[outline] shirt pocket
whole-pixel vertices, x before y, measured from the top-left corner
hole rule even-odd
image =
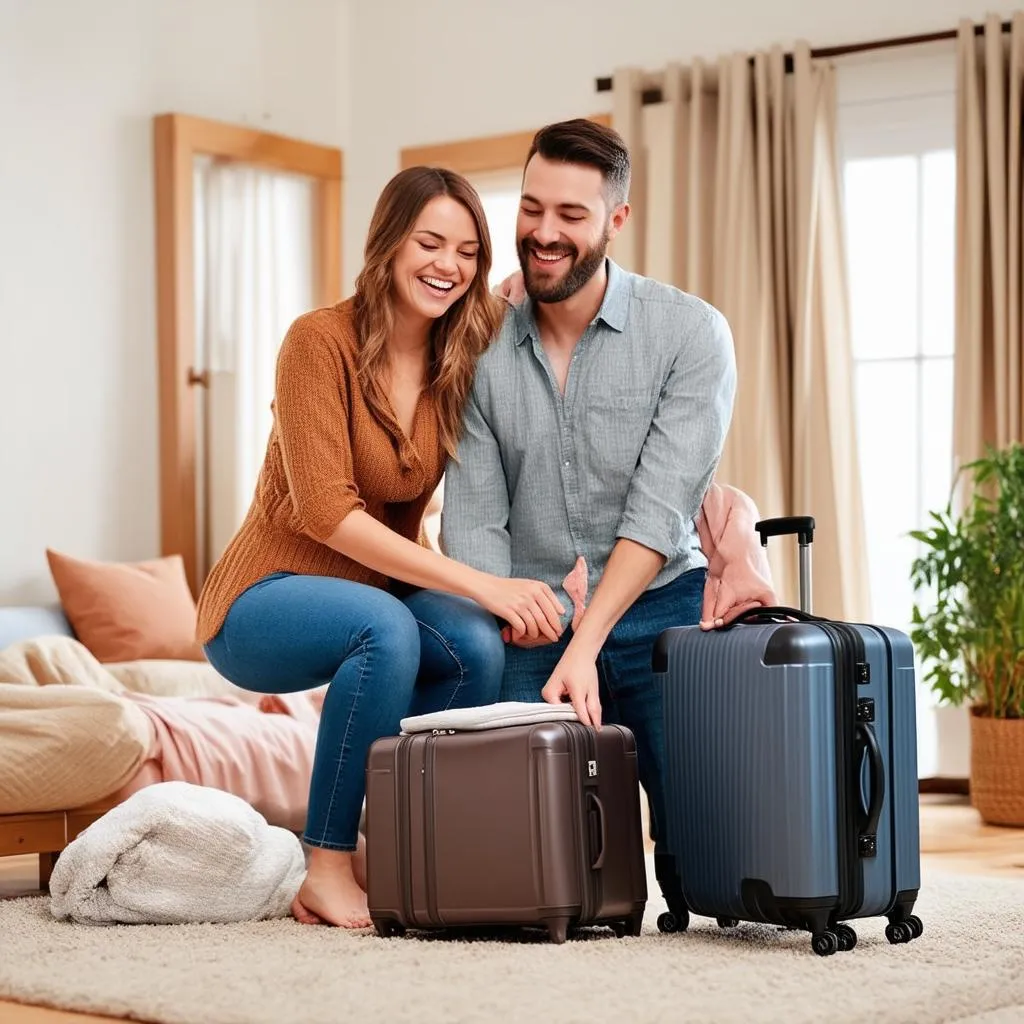
[[[600,478],[599,482],[620,490],[627,486],[633,475],[652,422],[653,406],[649,392],[636,389],[623,389],[589,395],[581,412],[583,438],[591,462]]]

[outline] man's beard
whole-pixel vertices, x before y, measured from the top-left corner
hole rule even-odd
[[[576,246],[561,244],[540,246],[527,237],[522,238],[517,248],[526,292],[535,302],[552,303],[563,302],[580,290],[600,268],[605,258],[609,240],[609,234],[606,228],[598,242],[581,256]],[[530,252],[553,254],[568,254],[572,262],[568,271],[560,278],[549,282],[534,274],[530,259]]]

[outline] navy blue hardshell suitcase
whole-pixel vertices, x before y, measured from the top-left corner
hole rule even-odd
[[[920,885],[920,870],[914,652],[909,638],[899,630],[820,619],[809,613],[810,548],[815,524],[810,516],[759,521],[756,527],[765,546],[769,537],[796,533],[799,537],[801,608],[756,609],[719,631],[682,627],[665,630],[655,645],[654,670],[663,690],[666,752],[666,853],[655,856],[657,876],[670,910],[657,921],[662,932],[686,930],[690,913],[716,918],[720,927],[732,927],[745,920],[811,931],[813,950],[821,956],[853,948],[858,937],[846,920],[886,915],[889,942],[907,942],[923,933],[922,922],[912,913]]]

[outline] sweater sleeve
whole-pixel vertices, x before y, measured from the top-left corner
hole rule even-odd
[[[282,344],[277,361],[274,410],[283,463],[295,516],[302,532],[323,543],[351,511],[366,508],[354,480],[346,371],[331,339],[311,325],[300,321],[292,325]]]

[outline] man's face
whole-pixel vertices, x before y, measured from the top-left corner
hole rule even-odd
[[[602,173],[596,168],[547,160],[535,153],[526,168],[516,230],[517,248],[527,294],[537,302],[555,303],[567,300],[587,283],[602,264],[610,240],[624,224],[628,211],[625,203],[610,212],[605,196]]]

